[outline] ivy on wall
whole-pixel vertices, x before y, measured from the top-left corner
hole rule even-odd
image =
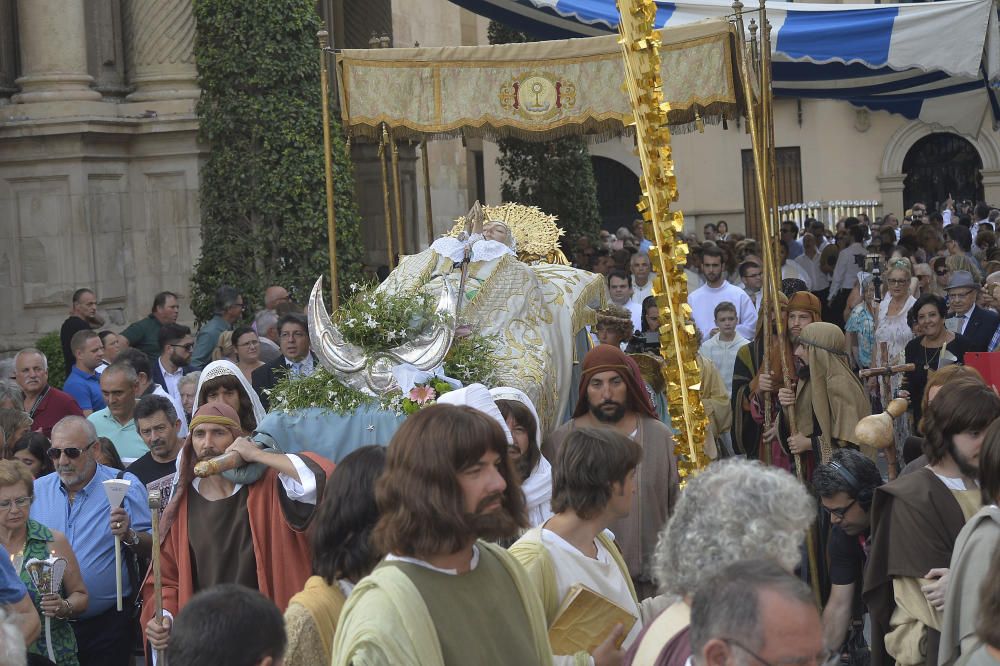
[[[548,142],[528,142],[515,139],[498,140],[499,153],[498,163],[502,176],[501,192],[503,200],[537,206],[545,212],[557,216],[559,226],[567,232],[561,243],[563,249],[568,255],[572,252],[577,238],[581,236],[596,238],[602,223],[597,195],[597,188],[590,156],[583,138],[576,135]],[[525,34],[491,20],[488,31],[490,44],[529,42],[533,40]]]
[[[200,322],[211,318],[214,291],[225,283],[242,291],[250,312],[262,306],[263,290],[272,283],[285,286],[297,302],[304,303],[317,276],[329,274],[319,61],[316,33],[322,26],[313,0],[270,0],[261,3],[238,0],[193,0],[196,23],[195,54],[202,93],[198,105],[201,139],[210,149],[201,170],[200,191],[202,249],[192,279],[192,308]],[[343,297],[348,284],[360,281],[363,250],[360,235],[360,218],[355,204],[353,175],[339,121],[331,118],[339,284]]]

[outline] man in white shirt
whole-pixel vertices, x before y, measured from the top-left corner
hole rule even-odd
[[[632,320],[633,326],[633,330],[641,330],[641,302],[637,303],[632,300],[632,288],[627,274],[623,271],[619,269],[614,269],[608,274],[607,283],[612,303],[628,310]]]
[[[812,290],[811,280],[805,270],[803,270],[797,262],[789,260],[789,251],[790,243],[783,239],[778,244],[780,268],[782,280],[791,279],[796,279],[802,281],[806,286],[806,290]]]
[[[794,260],[808,276],[807,282],[810,286],[810,290],[814,292],[824,292],[829,288],[830,279],[820,268],[821,251],[818,247],[816,238],[812,233],[808,232],[802,235],[802,241],[804,250],[802,254]]]
[[[652,294],[653,275],[651,269],[650,261],[647,253],[639,251],[633,254],[630,259],[630,270],[632,274],[632,292],[631,301],[641,307],[643,300]]]
[[[723,253],[721,249],[710,246],[703,249],[702,269],[706,283],[689,294],[688,301],[695,324],[702,339],[707,340],[715,331],[714,313],[716,305],[728,300],[736,306],[739,322],[736,330],[740,335],[749,340],[754,336],[757,317],[757,310],[746,292],[725,280],[723,273]]]
[[[190,366],[194,345],[194,340],[189,327],[174,323],[165,325],[161,328],[158,340],[161,354],[152,370],[152,380],[166,391],[180,420],[179,437],[187,437],[188,428],[178,385],[181,378],[195,369]]]
[[[592,655],[595,664],[602,664],[606,652],[615,650],[613,640],[625,633],[621,650],[627,650],[642,629],[640,608],[625,563],[607,531],[612,524],[628,516],[631,511],[637,484],[636,473],[643,451],[639,443],[613,429],[582,427],[571,432],[559,450],[554,468],[552,506],[556,513],[543,525],[528,531],[508,551],[520,562],[542,595],[549,626],[554,621],[560,604],[576,585],[584,585],[633,614],[637,621],[626,632],[616,627]],[[554,664],[574,664],[574,655],[554,655]]]
[[[851,235],[852,244],[840,252],[835,266],[828,299],[832,309],[831,316],[831,323],[843,326],[843,314],[850,291],[857,283],[857,273],[864,267],[864,261],[867,251],[863,244],[865,236],[865,229],[856,218],[847,218],[849,223],[853,220],[853,224],[848,225],[848,231]]]

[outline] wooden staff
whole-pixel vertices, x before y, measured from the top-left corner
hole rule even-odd
[[[770,352],[772,341],[772,333],[771,329],[773,313],[770,311],[769,300],[762,297],[761,312],[763,319],[763,344],[762,371],[764,375],[771,376]],[[768,390],[764,395],[764,433],[768,432],[773,426],[772,400],[774,394]],[[762,437],[760,445],[761,449],[758,455],[759,459],[767,465],[771,464],[772,460],[770,446],[770,441]]]
[[[386,234],[387,248],[387,264],[390,269],[394,267],[394,257],[392,223],[389,199],[388,176],[385,153],[387,149],[388,139],[388,131],[383,123],[382,131],[382,135],[378,150],[381,166],[384,218],[384,225]]]
[[[399,164],[398,149],[398,145],[395,139],[390,135],[390,143],[392,148],[391,157],[391,163],[393,171],[393,180],[394,200],[395,222],[399,253],[402,254],[406,252],[406,237],[401,202],[401,188]]]
[[[863,379],[871,377],[880,377],[893,375],[913,371],[916,369],[916,365],[911,362],[906,364],[878,367],[873,367],[866,369],[861,369],[858,374]]]
[[[426,139],[421,139],[421,158],[424,180],[426,227],[428,245],[432,244],[434,240],[434,236],[431,195],[430,178],[430,172],[428,158],[427,144]]]
[[[160,563],[160,548],[159,519],[161,504],[161,494],[159,490],[151,490],[148,496],[148,504],[151,512],[152,528],[152,569],[154,585],[154,608],[156,621],[162,625],[163,617],[162,582]],[[160,666],[166,666],[164,651],[157,649],[156,654],[156,663]]]
[[[337,276],[336,237],[336,225],[334,199],[334,186],[332,162],[331,138],[329,116],[329,84],[326,55],[329,33],[323,29],[317,33],[320,49],[321,102],[323,125],[324,158],[328,235],[328,246],[330,269],[332,308],[337,309],[339,302],[339,292]]]
[[[785,345],[786,335],[778,295],[780,279],[772,245],[776,232],[773,216],[777,214],[776,205],[776,173],[773,167],[773,120],[770,114],[771,86],[770,27],[767,21],[765,2],[761,0],[761,36],[760,51],[761,113],[759,114],[752,97],[753,85],[743,44],[738,51],[741,82],[747,98],[746,109],[753,150],[758,204],[762,214],[764,228],[763,239],[765,298],[770,298],[769,307],[774,314],[775,331],[781,347]],[[807,535],[807,547],[811,584],[818,603],[822,600],[819,586],[817,542],[814,526]],[[780,359],[785,386],[791,386],[793,377],[786,353],[781,349]],[[739,0],[735,0],[733,6],[736,16],[738,37],[743,40],[745,35],[742,14],[743,3]],[[784,408],[790,434],[796,434],[795,406]],[[806,482],[800,454],[793,454],[797,479]]]

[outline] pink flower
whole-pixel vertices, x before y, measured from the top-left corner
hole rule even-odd
[[[429,386],[416,386],[408,392],[408,398],[419,405],[423,405],[433,401],[437,396],[436,390]]]

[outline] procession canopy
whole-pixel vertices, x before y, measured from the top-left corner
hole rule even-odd
[[[478,136],[545,141],[572,134],[618,135],[634,122],[633,108],[623,87],[624,69],[617,36],[483,46],[342,50],[336,57],[343,125],[351,135],[379,138],[385,123],[397,140],[436,137]],[[661,41],[663,97],[670,105],[668,121],[674,131],[694,126],[698,121],[715,122],[740,116],[742,91],[734,80],[736,29],[725,19],[712,19],[658,31]]]

